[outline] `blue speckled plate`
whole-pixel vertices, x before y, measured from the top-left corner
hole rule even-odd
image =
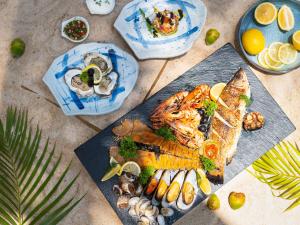
[[[251,56],[245,52],[242,46],[241,37],[243,32],[251,28],[256,28],[262,31],[265,37],[266,41],[266,48],[273,42],[281,42],[285,43],[290,42],[291,44],[291,38],[294,32],[300,29],[300,1],[292,0],[270,0],[266,2],[272,2],[277,8],[279,10],[281,6],[285,4],[290,7],[294,15],[295,19],[295,25],[293,30],[287,32],[281,31],[276,20],[271,24],[266,26],[258,24],[255,20],[254,16],[254,12],[257,6],[261,3],[266,1],[259,1],[252,6],[244,15],[241,19],[237,34],[238,35],[237,39],[243,54],[250,63],[255,67],[265,72],[273,74],[283,74],[295,69],[300,66],[300,55],[298,52],[298,57],[295,63],[288,65],[283,66],[281,70],[277,71],[266,69],[262,67],[258,64],[257,56]]]
[[[135,0],[126,5],[121,12],[114,24],[114,26],[132,49],[137,57],[140,59],[159,58],[169,58],[178,56],[184,54],[191,48],[193,43],[199,35],[204,24],[205,23],[207,11],[205,6],[201,0],[190,0],[186,1],[182,0]],[[140,8],[145,12],[146,16],[151,16],[154,12],[154,6],[160,10],[168,9],[174,11],[179,9],[183,9],[184,16],[179,25],[178,30],[176,33],[169,36],[160,36],[155,38],[147,28],[146,23],[139,10]]]
[[[114,111],[120,108],[126,98],[132,90],[136,82],[138,76],[139,68],[138,64],[133,57],[113,44],[101,43],[89,43],[79,45],[55,59],[43,78],[43,80],[54,96],[65,114],[66,115],[103,115]],[[67,71],[72,68],[84,68],[83,55],[89,52],[98,52],[111,58],[113,66],[113,71],[119,74],[119,76],[116,87],[110,96],[106,97],[102,97],[95,94],[89,97],[82,98],[72,91],[69,88],[65,82],[64,76]]]

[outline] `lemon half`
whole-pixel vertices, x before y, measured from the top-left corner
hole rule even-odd
[[[288,31],[294,28],[294,25],[295,21],[294,16],[292,11],[288,6],[284,5],[280,8],[280,9],[278,13],[278,24],[281,29],[285,31]]]
[[[292,39],[293,45],[295,48],[296,49],[299,51],[300,51],[300,30],[296,31],[293,35]]]
[[[255,10],[254,16],[256,20],[259,24],[266,25],[271,24],[277,17],[277,9],[274,4],[273,4],[269,2],[265,2],[260,4],[259,4]]]

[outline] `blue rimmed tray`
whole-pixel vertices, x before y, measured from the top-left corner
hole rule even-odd
[[[65,115],[101,115],[110,113],[120,108],[126,98],[130,93],[134,87],[139,73],[139,66],[136,60],[130,55],[113,44],[101,43],[89,43],[87,44],[82,44],[77,46],[55,59],[43,78],[44,83],[47,85],[59,104]],[[83,55],[89,52],[97,52],[107,56],[111,59],[113,66],[113,70],[119,75],[117,84],[111,95],[107,97],[102,97],[95,94],[89,97],[84,98],[77,95],[75,92],[71,91],[65,82],[64,77],[65,73],[70,69],[75,68],[84,68],[84,64]]]
[[[154,0],[150,1],[146,0],[135,0],[125,6],[116,20],[114,26],[125,40],[139,59],[160,58],[169,58],[178,56],[184,54],[192,47],[193,43],[199,35],[206,19],[207,10],[203,2],[199,0],[191,0],[187,1],[181,0]],[[142,9],[146,15],[152,15],[155,7],[161,10],[167,9],[170,10],[178,10],[179,8],[183,10],[184,16],[179,25],[178,30],[176,33],[169,36],[162,36],[154,38],[152,34],[149,32],[145,21],[139,10]]]
[[[272,42],[276,42],[291,43],[291,38],[294,32],[300,29],[300,1],[294,0],[271,0],[267,1],[259,1],[251,6],[246,12],[241,19],[238,28],[237,33],[237,40],[240,48],[243,55],[250,64],[262,71],[266,72],[270,74],[283,74],[293,70],[300,67],[300,54],[298,51],[298,56],[296,62],[290,65],[285,65],[282,69],[278,70],[272,70],[264,68],[258,64],[257,56],[252,56],[246,53],[242,45],[241,38],[243,33],[247,30],[251,28],[256,28],[262,31],[265,37],[266,41],[266,47],[268,47]],[[274,4],[278,10],[279,10],[282,5],[286,5],[290,7],[294,15],[295,21],[295,25],[293,29],[287,32],[280,30],[276,19],[271,25],[261,25],[256,22],[254,16],[254,12],[257,6],[263,2],[270,2]]]
[[[231,45],[227,44],[209,57],[166,86],[146,101],[118,120],[75,150],[77,156],[107,200],[111,205],[121,220],[126,225],[132,225],[136,224],[135,220],[129,215],[127,211],[118,209],[116,204],[117,198],[112,189],[113,185],[118,183],[118,178],[117,176],[105,182],[100,181],[109,166],[109,147],[116,144],[112,132],[112,128],[118,125],[125,119],[139,119],[151,126],[149,116],[157,105],[162,101],[181,90],[191,90],[196,86],[202,83],[206,83],[210,85],[220,82],[228,82],[236,71],[242,67],[245,71],[249,80],[254,101],[248,110],[261,112],[265,116],[266,120],[265,126],[262,129],[251,132],[243,131],[238,143],[237,152],[232,161],[225,169],[224,183],[226,184],[245,168],[264,153],[295,130],[295,127],[266,89]],[[178,211],[171,217],[166,218],[166,224],[169,225],[175,222],[184,216],[188,211]],[[199,194],[191,210],[207,197]],[[212,185],[212,190],[215,191],[221,187],[221,185]],[[199,224],[201,224],[201,215],[199,215]]]

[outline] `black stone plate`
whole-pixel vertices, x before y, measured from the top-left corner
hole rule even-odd
[[[243,68],[247,75],[250,83],[252,96],[254,100],[248,111],[259,111],[266,117],[266,124],[262,129],[251,132],[247,132],[243,131],[238,143],[237,153],[234,158],[231,164],[225,168],[225,176],[224,184],[229,181],[264,153],[295,130],[295,127],[259,80],[253,73],[248,66],[237,53],[231,44],[226,44],[206,59],[169,84],[145,102],[134,109],[75,150],[76,154],[90,175],[116,212],[122,222],[126,225],[130,225],[135,224],[134,220],[130,217],[127,211],[119,210],[116,206],[117,199],[112,190],[112,186],[118,182],[118,177],[116,176],[110,180],[105,182],[100,181],[109,165],[109,147],[115,144],[113,139],[112,128],[116,126],[126,118],[130,119],[135,118],[139,119],[150,125],[149,116],[159,102],[181,90],[191,90],[196,86],[202,83],[206,83],[210,85],[220,82],[228,82],[234,74],[239,68]],[[183,216],[186,212],[181,212],[177,211],[171,218],[166,218],[166,224],[172,224]],[[197,206],[201,201],[205,199],[205,196],[199,195],[193,207]],[[213,192],[219,189],[222,185],[212,185]]]

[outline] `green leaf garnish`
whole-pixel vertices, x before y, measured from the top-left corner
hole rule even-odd
[[[204,103],[205,112],[208,116],[212,116],[214,113],[214,112],[217,108],[217,103],[213,102],[215,101],[205,100]]]
[[[152,33],[154,37],[157,37],[157,33],[152,24],[150,19],[148,18],[150,17],[146,17],[145,13],[140,7],[139,10],[144,19],[145,19],[146,23],[146,24],[148,31]]]
[[[83,72],[80,74],[80,78],[83,83],[88,84],[89,76],[86,70],[85,72]]]
[[[246,105],[246,107],[249,107],[252,103],[253,102],[251,98],[250,98],[246,95],[240,95],[240,99],[245,101]]]
[[[172,131],[169,127],[163,126],[165,127],[162,127],[157,130],[155,130],[155,134],[156,134],[162,137],[167,140],[176,141],[176,138]]]
[[[154,175],[155,169],[155,168],[151,166],[148,166],[143,169],[142,170],[139,176],[139,179],[138,179],[140,183],[141,184],[143,185],[147,184],[148,181],[150,177]]]
[[[216,167],[214,162],[210,159],[204,156],[201,156],[201,159],[200,157],[204,170],[209,171],[207,172],[214,170]]]
[[[134,158],[137,157],[137,150],[138,148],[136,144],[131,137],[127,136],[128,137],[124,137],[120,142],[120,145],[119,154],[126,159],[130,158]]]

